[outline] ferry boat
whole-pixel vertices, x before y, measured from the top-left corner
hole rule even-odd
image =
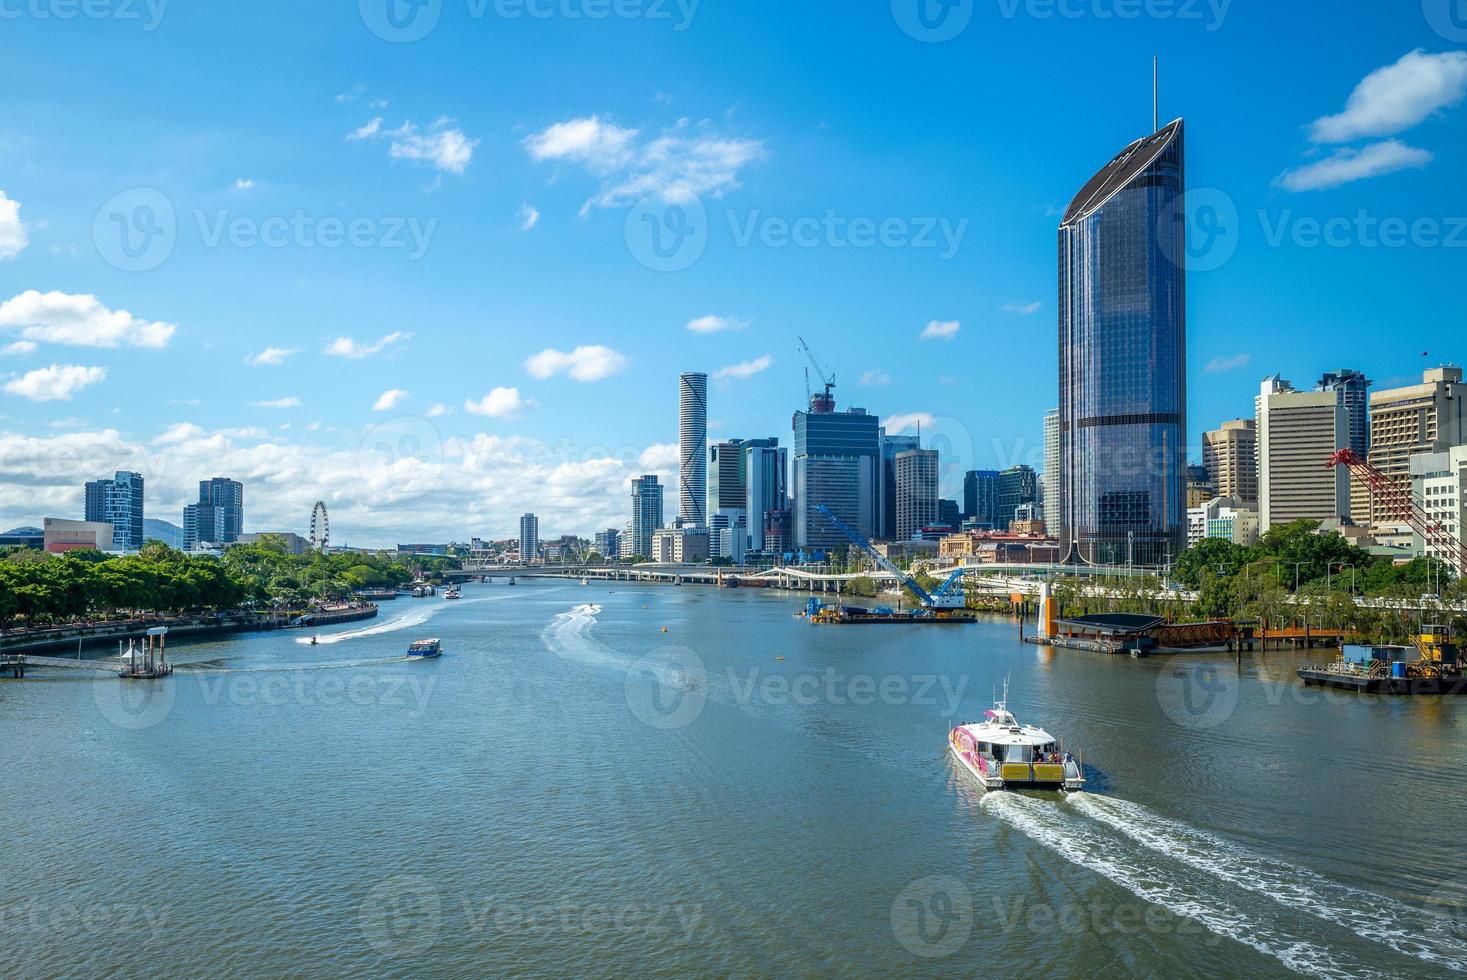
[[[408,649],[408,659],[435,659],[442,656],[441,641],[437,638],[412,641]]]
[[[455,600],[461,598],[461,593],[458,587],[454,586],[449,588],[444,595],[445,600]]]
[[[1061,742],[1040,728],[1021,724],[1007,707],[1007,689],[1003,698],[986,714],[983,722],[956,727],[950,732],[949,745],[951,753],[985,789],[1061,789],[1067,791],[1081,791],[1084,785],[1081,766],[1070,753],[1065,752]]]

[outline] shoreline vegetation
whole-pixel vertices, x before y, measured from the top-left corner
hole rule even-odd
[[[56,555],[25,549],[0,550],[0,632],[8,643],[56,629],[111,634],[112,628],[143,622],[213,623],[215,629],[257,628],[260,622],[283,624],[303,616],[349,614],[355,619],[376,614],[354,599],[360,590],[395,589],[422,577],[435,581],[445,569],[459,567],[456,559],[357,553],[291,555],[283,540],[267,536],[256,543],[231,547],[222,557],[186,554],[151,540],[137,554],[117,556],[87,549]]]

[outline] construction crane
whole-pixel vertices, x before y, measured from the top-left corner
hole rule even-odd
[[[803,353],[811,364],[824,387],[824,393],[818,396],[812,393],[809,380],[809,368],[806,369],[806,380],[807,398],[811,411],[817,413],[830,413],[834,411],[835,401],[832,392],[836,384],[834,375],[826,372],[803,337],[798,338]]]
[[[1428,515],[1421,502],[1408,488],[1404,488],[1353,450],[1345,449],[1335,454],[1327,465],[1331,469],[1343,466],[1361,483],[1366,486],[1391,517],[1410,526],[1424,541],[1428,548],[1435,549],[1457,572],[1459,576],[1467,575],[1467,551],[1459,540],[1441,523]]]
[[[931,592],[922,587],[913,576],[903,571],[877,550],[868,539],[834,515],[826,505],[820,504],[815,508],[841,531],[845,536],[882,569],[896,577],[904,586],[915,594],[924,608],[931,610],[960,610],[966,608],[966,597],[958,587],[967,569],[957,568],[939,588]]]

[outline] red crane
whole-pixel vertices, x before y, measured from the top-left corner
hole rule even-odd
[[[1354,451],[1346,449],[1335,454],[1327,464],[1329,468],[1346,467],[1352,475],[1369,489],[1376,500],[1391,517],[1408,525],[1422,537],[1426,544],[1440,555],[1463,576],[1467,576],[1467,549],[1439,522],[1428,516],[1421,503],[1408,487],[1403,487]]]

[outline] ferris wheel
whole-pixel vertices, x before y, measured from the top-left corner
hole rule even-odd
[[[310,544],[313,550],[320,551],[325,551],[329,545],[329,518],[324,501],[317,501],[313,509],[310,525]]]

